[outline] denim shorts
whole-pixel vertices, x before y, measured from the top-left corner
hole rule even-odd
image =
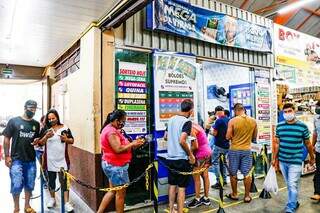
[[[109,164],[105,161],[102,160],[102,167],[103,171],[108,178],[111,182],[113,186],[117,186],[122,185],[129,183],[129,179],[128,170],[129,164],[125,164],[124,166],[116,166]]]
[[[11,186],[11,194],[14,195],[19,195],[22,191],[23,187],[25,191],[31,192],[34,190],[36,175],[36,161],[26,162],[19,160],[13,160],[10,170]]]

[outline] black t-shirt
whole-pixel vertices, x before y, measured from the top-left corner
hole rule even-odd
[[[192,122],[191,121],[187,121],[183,126],[182,128],[182,132],[184,132],[188,134],[190,136],[191,135],[192,127]]]
[[[7,137],[12,138],[11,149],[11,156],[12,160],[33,161],[35,160],[35,151],[33,145],[31,145],[35,138],[39,137],[40,124],[36,121],[33,119],[29,121],[22,119],[22,117],[17,117],[10,119],[3,133],[3,135]]]
[[[190,136],[191,135],[192,127],[192,121],[189,121],[185,122],[182,128],[182,132],[184,132],[188,134]],[[165,131],[167,132],[168,131],[168,127],[167,126]]]
[[[228,127],[229,118],[227,117],[220,117],[222,118],[218,118],[215,123],[212,127],[213,127],[213,129],[217,131],[217,135],[215,137],[215,145],[221,148],[225,149],[229,149],[230,143],[229,145],[229,140],[226,139],[226,135]]]

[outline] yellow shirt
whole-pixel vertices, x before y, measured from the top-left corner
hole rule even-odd
[[[229,121],[232,122],[233,130],[233,135],[231,139],[231,145],[230,149],[233,150],[251,150],[251,145],[255,131],[256,127],[256,121],[252,118],[250,116],[244,115],[239,115]]]

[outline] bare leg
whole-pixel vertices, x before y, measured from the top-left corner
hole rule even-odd
[[[14,211],[17,212],[18,212],[20,207],[19,206],[19,200],[20,194],[16,195],[13,196],[14,204]]]
[[[245,194],[245,200],[249,200],[250,194],[250,190],[251,186],[252,178],[251,176],[247,176],[244,178]]]
[[[50,196],[53,198],[55,198],[55,191],[51,191],[50,189]]]
[[[185,188],[179,187],[178,188],[178,196],[177,200],[178,208],[178,213],[183,213],[184,204],[185,200]]]
[[[26,191],[25,192],[25,208],[30,208],[31,207],[30,204],[30,199],[32,195],[32,192]]]
[[[64,193],[64,197],[65,203],[69,202],[69,191],[65,191]]]
[[[201,176],[202,176],[204,184],[204,196],[207,197],[209,196],[209,190],[210,182],[208,173],[208,169],[204,171]]]
[[[233,198],[237,198],[238,194],[237,193],[237,177],[235,176],[230,176],[231,184],[232,192],[232,196]]]
[[[126,191],[125,187],[124,189],[123,189],[116,191],[116,212],[119,213],[123,213],[124,211],[124,206]]]
[[[115,191],[109,191],[111,192],[107,192],[104,196],[101,202],[98,210],[97,213],[103,213],[109,204],[112,200],[115,194]],[[112,185],[110,181],[109,182],[109,187],[112,187]]]
[[[101,202],[98,210],[97,213],[103,213],[104,211],[107,207],[113,198],[115,194],[114,191],[110,191],[112,192],[107,192],[104,196]]]
[[[169,212],[171,213],[175,212],[174,209],[174,204],[176,196],[176,187],[178,186],[173,185],[169,185]]]
[[[198,174],[194,174],[196,175],[193,175],[194,182],[195,184],[195,196],[196,198],[200,198],[200,184],[201,186],[200,179],[200,175]]]

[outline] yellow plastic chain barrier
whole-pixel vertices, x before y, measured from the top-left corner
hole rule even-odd
[[[105,188],[97,188],[97,190],[106,192],[122,190],[123,189],[129,187],[132,183],[138,181],[136,180],[129,183],[122,185],[113,187]],[[95,189],[95,187],[92,187],[86,184],[84,184],[68,172],[64,171],[65,177],[66,175],[67,183],[67,188],[71,187],[70,186],[70,180],[72,180],[80,184],[81,185],[85,186],[92,189]],[[146,189],[149,190],[149,173],[148,173],[150,169],[154,166],[152,162],[151,165],[150,163],[146,169],[145,168]]]

